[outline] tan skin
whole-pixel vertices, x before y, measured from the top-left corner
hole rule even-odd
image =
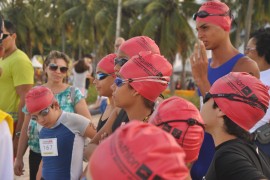
[[[264,56],[259,56],[257,51],[256,48],[256,39],[252,38],[248,41],[248,43],[245,51],[245,55],[246,55],[256,62],[257,63],[260,70],[260,71],[264,71],[270,69],[270,64],[266,63],[268,62],[266,61]]]
[[[103,114],[102,115],[101,121],[111,118],[112,117],[116,118],[117,117],[113,115],[117,108],[115,107],[114,102],[112,98],[112,92],[111,85],[114,83],[115,75],[110,75],[112,76],[107,76],[105,79],[101,80],[96,79],[92,82],[95,84],[97,91],[100,96],[104,96],[108,97],[110,103],[108,104],[107,105],[105,110]],[[89,159],[89,158],[94,151],[97,146],[92,143],[94,142],[98,142],[95,144],[98,144],[100,140],[104,138],[104,132],[108,132],[103,130],[102,131],[103,128],[99,131],[97,133],[92,139],[90,144],[84,149],[84,155],[85,159]],[[108,73],[99,67],[97,67],[96,73]],[[85,176],[87,171],[87,167],[86,167],[82,176]],[[105,124],[106,125],[108,121],[108,120],[107,121]],[[101,130],[103,133],[100,133]]]
[[[122,87],[118,87],[114,84],[113,83],[112,88],[114,90],[113,97],[116,106],[123,107],[127,113],[129,119],[132,120],[142,120],[151,113],[152,110],[145,106],[142,96],[136,91],[128,86],[128,84],[124,84]],[[105,124],[92,140],[85,150],[84,157],[88,160],[92,153],[91,149],[93,149],[90,144],[99,144],[101,140],[102,140],[112,133],[112,126],[115,121],[116,118],[118,113],[118,108],[114,110]],[[117,99],[122,100],[122,102],[117,102]]]
[[[220,27],[210,23],[200,22],[196,24],[196,28],[198,32],[198,36],[201,42],[195,44],[193,53],[190,58],[191,67],[192,69],[192,73],[193,77],[203,96],[208,92],[211,86],[208,80],[207,69],[208,71],[208,60],[206,50],[212,50],[212,61],[210,65],[211,67],[215,68],[220,66],[239,53],[237,49],[233,47],[230,40],[229,33],[225,31]],[[234,72],[247,72],[253,75],[258,78],[260,77],[259,70],[257,64],[248,57],[244,56],[238,61],[232,70]]]
[[[25,119],[23,124],[18,147],[17,157],[15,161],[14,168],[14,173],[18,176],[19,176],[23,175],[24,169],[23,171],[24,166],[23,161],[23,156],[25,153],[28,146],[28,134],[27,136],[28,126],[30,121],[30,117],[29,115],[25,115]],[[66,74],[61,73],[59,69],[59,67],[56,72],[50,71],[48,67],[45,67],[45,70],[48,76],[48,81],[44,86],[49,88],[50,89],[55,93],[59,93],[63,91],[67,88],[70,86],[64,82],[63,84],[63,80],[66,76]],[[85,99],[81,99],[75,106],[75,112],[89,119],[90,121],[92,118],[90,113],[89,113]],[[56,64],[59,66],[63,66],[67,67],[67,66],[66,62],[62,59],[55,59],[50,61],[52,62],[50,63]],[[91,139],[96,133],[96,131],[94,127],[95,126],[91,126]]]
[[[86,149],[90,149],[91,144],[99,144],[100,141],[105,138],[110,134],[112,133],[112,126],[114,123],[121,109],[122,108],[115,107],[111,114],[110,115],[107,121],[104,125],[96,135],[91,141],[87,148]],[[120,50],[118,50],[117,56],[118,58],[121,57],[129,59],[128,55],[127,55],[123,52]],[[85,157],[88,159],[92,153],[92,151],[88,150],[86,150],[85,153]],[[117,65],[115,65],[114,70],[116,73],[117,74],[120,70],[121,66]]]
[[[38,116],[39,112],[32,113],[31,115],[36,116],[38,117],[37,122],[41,125],[47,128],[49,128],[53,127],[61,115],[62,114],[62,110],[61,110],[59,105],[57,101],[54,101],[53,103],[53,107],[50,107],[50,111],[48,115],[43,117],[39,115]],[[93,134],[93,124],[91,123],[90,122],[86,129],[84,134],[82,136],[86,137],[87,138],[91,138],[96,134]],[[39,172],[37,174],[37,179],[40,179],[41,177],[41,171],[43,162],[41,161],[39,168]]]
[[[16,129],[14,129],[14,133],[22,131],[21,130],[24,118],[24,114],[22,111],[22,109],[25,103],[25,96],[27,92],[31,89],[33,85],[31,84],[24,84],[15,87],[16,91],[16,92],[20,98],[20,101],[18,107],[18,119],[16,127]],[[3,59],[4,61],[6,57],[10,56],[13,52],[17,50],[16,41],[16,33],[11,34],[7,31],[5,27],[3,29],[3,33],[6,34],[10,34],[9,36],[2,41],[1,49],[4,50]],[[19,137],[17,136],[13,136],[13,143],[14,155],[16,155],[18,146]]]

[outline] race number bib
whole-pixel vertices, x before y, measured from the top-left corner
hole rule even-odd
[[[41,153],[42,156],[58,156],[57,142],[57,138],[50,138],[46,139],[39,139],[39,141]]]

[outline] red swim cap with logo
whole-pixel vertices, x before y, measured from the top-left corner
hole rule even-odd
[[[143,51],[145,52],[140,52],[139,55],[133,56],[120,70],[120,74],[123,78],[124,79],[128,79],[146,77],[154,77],[152,76],[159,78],[165,82],[166,83],[151,81],[138,81],[130,82],[129,84],[141,95],[145,98],[153,102],[154,102],[159,95],[167,88],[170,77],[172,73],[172,65],[162,56],[158,54],[153,54],[152,52],[148,51]],[[148,79],[152,79],[154,78],[150,78]]]
[[[102,58],[97,65],[100,68],[105,71],[105,72],[111,74],[109,73],[114,73],[114,59],[116,58],[116,54],[112,53],[113,54],[109,54]]]
[[[26,94],[25,101],[26,107],[28,112],[31,113],[37,112],[42,110],[50,106],[55,98],[51,90],[46,87],[42,86],[38,86],[33,88]]]
[[[226,31],[229,32],[231,27],[232,19],[230,15],[230,10],[228,6],[224,3],[217,0],[213,0],[215,1],[210,1],[203,3],[198,12],[203,11],[205,11],[209,13],[210,14],[227,14],[225,13],[229,14],[225,16],[209,16],[202,18],[201,18],[198,16],[197,15],[196,22],[205,22],[214,24],[221,27],[222,28]]]
[[[169,133],[175,138],[177,142],[184,150],[186,154],[185,162],[189,163],[195,161],[198,157],[201,146],[203,141],[204,135],[204,122],[202,118],[198,109],[190,102],[184,99],[179,97],[174,96],[167,99],[160,103],[149,119],[149,123],[157,126]]]
[[[239,126],[247,131],[249,131],[265,114],[269,104],[269,99],[268,88],[260,80],[253,76],[247,73],[243,72],[232,72],[217,80],[210,89],[209,93],[213,95],[218,95],[218,97],[213,96],[214,100],[223,113]]]
[[[159,48],[155,42],[155,41],[150,38],[146,36],[137,36],[132,38],[131,38],[124,42],[123,42],[119,48],[119,51],[121,51],[125,54],[130,58],[135,55],[137,55],[142,51],[150,51],[155,54],[160,54],[160,52]]]
[[[159,179],[182,180],[186,178],[189,173],[184,161],[185,154],[182,148],[178,145],[173,137],[161,129],[150,124],[144,123],[135,120],[119,128],[110,136],[106,139],[96,148],[89,161],[89,171],[93,180],[121,179]]]

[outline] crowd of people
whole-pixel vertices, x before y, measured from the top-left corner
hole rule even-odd
[[[10,21],[3,20],[1,31],[0,62],[0,179],[14,180],[14,175],[22,176],[25,170],[23,156],[29,147],[29,179],[70,179],[74,180],[83,179],[103,180],[112,179],[150,179],[187,180],[264,179],[270,179],[270,112],[269,108],[270,96],[270,28],[262,28],[252,33],[244,54],[232,45],[230,38],[230,31],[233,18],[229,8],[225,3],[215,0],[203,3],[193,17],[196,22],[198,39],[190,59],[193,80],[197,87],[200,98],[200,109],[186,99],[174,96],[164,99],[162,93],[168,86],[172,72],[172,66],[163,55],[155,41],[146,36],[138,36],[127,39],[117,38],[114,45],[116,50],[100,59],[95,70],[91,64],[91,56],[86,56],[69,66],[70,58],[63,52],[52,50],[45,59],[43,66],[47,82],[33,88],[34,71],[28,56],[16,47],[16,28]],[[100,106],[102,97],[106,99],[106,107],[104,105],[96,128],[93,123],[91,114],[95,111],[89,109],[85,99],[91,78],[99,96],[95,108]],[[74,86],[67,84],[65,80],[72,66]],[[212,51],[212,57],[208,59],[206,50]],[[87,163],[87,167],[83,170],[83,161]]]

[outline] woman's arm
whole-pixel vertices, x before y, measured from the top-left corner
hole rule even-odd
[[[112,133],[112,126],[115,121],[118,114],[117,109],[119,108],[115,108],[109,117],[107,121],[101,129],[96,134],[88,145],[84,150],[84,159],[89,159],[94,149],[93,149],[91,144],[97,144],[97,146],[102,139],[102,135],[105,133],[110,134]]]
[[[25,153],[28,146],[28,137],[27,133],[28,127],[30,120],[30,115],[25,115],[22,127],[21,132],[19,139],[18,148],[16,158],[14,165],[14,171],[15,175],[19,176],[23,175],[23,167],[24,169],[23,157]]]

